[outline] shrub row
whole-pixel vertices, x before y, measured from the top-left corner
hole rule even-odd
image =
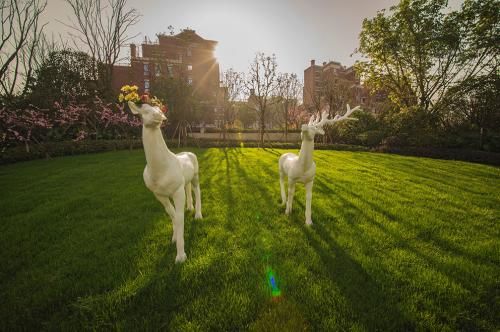
[[[243,129],[233,128],[229,128],[225,131],[228,133],[259,133],[261,132],[257,129]],[[223,129],[217,128],[215,128],[209,127],[204,129],[205,133],[221,133]],[[284,133],[284,129],[266,129],[265,133]],[[290,129],[289,128],[288,133],[299,133],[302,131],[299,129]],[[200,128],[198,127],[193,127],[191,132],[200,132]]]
[[[381,146],[371,150],[375,152],[390,153],[411,156],[433,158],[438,159],[457,160],[500,166],[500,153],[468,149],[421,147],[396,147]]]
[[[74,155],[100,152],[142,148],[142,143],[140,139],[132,139],[128,140],[95,140],[52,142],[35,145],[32,145],[28,153],[24,146],[11,147],[0,153],[0,164],[4,164],[35,159],[46,159],[59,156]],[[418,147],[395,147],[381,146],[374,148],[370,148],[361,146],[342,144],[331,144],[315,143],[315,149],[320,150],[359,151],[369,151],[413,156],[466,161],[500,166],[500,153],[489,152],[476,150],[466,149],[430,148]],[[261,146],[258,142],[220,141],[206,140],[195,140],[191,139],[179,145],[202,148],[245,147],[252,148]],[[265,144],[265,148],[288,149],[300,149],[300,143],[269,142]],[[166,140],[169,147],[176,148],[180,143],[176,140]]]
[[[142,141],[137,139],[138,140],[93,140],[73,141],[51,142],[33,145],[30,146],[30,151],[28,152],[24,146],[20,145],[13,147],[11,147],[0,153],[0,164],[4,164],[35,159],[48,159],[53,157],[91,153],[110,151],[142,148]]]

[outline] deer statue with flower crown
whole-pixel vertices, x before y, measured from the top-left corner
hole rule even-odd
[[[323,127],[339,121],[348,120],[358,120],[349,116],[361,107],[358,106],[352,109],[347,104],[347,111],[343,116],[337,115],[332,119],[329,118],[327,109],[322,111],[321,116],[312,115],[308,124],[302,125],[301,131],[302,145],[298,156],[293,153],[285,153],[279,159],[279,169],[282,204],[287,206],[285,212],[288,216],[292,211],[292,206],[295,190],[295,186],[297,182],[304,183],[306,194],[305,224],[312,225],[311,213],[312,193],[313,183],[316,171],[316,166],[313,160],[314,142],[315,134],[323,135],[324,131]],[[285,175],[288,179],[288,198],[285,191]]]
[[[142,138],[147,163],[143,173],[143,178],[146,186],[162,204],[172,220],[173,228],[172,242],[176,243],[177,252],[175,262],[180,263],[185,261],[187,257],[184,248],[184,210],[186,202],[188,210],[193,210],[192,194],[191,190],[193,186],[195,195],[195,219],[201,219],[201,195],[199,181],[199,169],[196,155],[190,152],[183,152],[175,154],[169,150],[163,138],[160,126],[166,118],[160,107],[149,104],[149,98],[142,98],[142,105],[128,99],[128,105],[133,114],[139,115],[143,121]]]

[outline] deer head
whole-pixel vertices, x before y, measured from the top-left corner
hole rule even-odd
[[[302,139],[310,140],[314,140],[314,136],[317,134],[324,135],[324,126],[330,125],[336,122],[347,120],[358,120],[349,116],[356,110],[360,110],[359,106],[354,107],[356,108],[351,109],[347,103],[347,111],[343,116],[337,114],[333,119],[329,119],[328,111],[325,107],[321,113],[321,115],[312,115],[307,125],[303,124],[301,130],[302,130],[301,135]]]
[[[161,123],[167,119],[159,107],[150,105],[146,103],[139,105],[129,101],[128,105],[133,114],[139,115],[142,119],[144,126],[151,128],[155,128],[160,127]]]

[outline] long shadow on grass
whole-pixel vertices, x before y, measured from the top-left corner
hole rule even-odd
[[[368,222],[391,239],[388,244],[387,249],[394,248],[398,248],[410,252],[421,260],[427,263],[421,264],[424,269],[434,273],[442,274],[462,287],[469,290],[473,295],[479,291],[480,294],[466,299],[465,302],[458,300],[453,294],[447,295],[442,293],[439,289],[429,288],[426,290],[435,293],[436,298],[432,306],[428,308],[433,316],[438,310],[440,302],[447,301],[460,301],[459,305],[469,312],[476,312],[477,316],[489,316],[494,317],[491,310],[482,310],[480,314],[476,307],[477,303],[492,301],[492,297],[489,295],[487,289],[492,290],[496,287],[492,285],[486,285],[487,290],[478,289],[469,282],[474,278],[470,271],[464,270],[463,267],[440,260],[436,257],[424,253],[418,249],[417,242],[423,240],[418,237],[406,238],[402,237],[399,233],[388,228],[382,223],[367,215],[364,215],[363,220]],[[360,207],[354,205],[347,200],[347,196],[356,195],[344,188],[345,195],[320,182],[319,187],[326,187],[322,189],[329,189],[347,210],[352,208],[357,210],[357,215],[362,215],[364,210]],[[326,243],[331,243],[335,238],[326,236],[327,232],[325,228],[320,224],[316,223],[315,226],[319,231],[318,233]],[[367,245],[366,241],[362,241],[364,232],[357,227],[354,223],[349,223],[351,227],[355,228],[360,244]],[[478,321],[463,321],[463,318],[458,318],[470,327],[479,328],[477,325]],[[449,318],[441,318],[445,324],[450,324]],[[385,283],[389,285],[394,282],[390,279],[386,279]],[[384,256],[384,250],[379,248],[378,252]],[[359,197],[358,200],[364,202],[363,197]],[[377,209],[377,213],[381,213],[382,209]],[[467,259],[474,261],[473,257]],[[346,219],[351,219],[347,214]],[[404,279],[409,280],[409,276]],[[490,264],[490,267],[495,267]]]
[[[147,199],[151,201],[161,218],[156,224],[153,231],[144,235],[138,244],[138,250],[135,262],[125,262],[135,266],[129,276],[124,276],[121,283],[117,283],[115,287],[105,292],[79,298],[73,305],[74,325],[89,329],[120,329],[127,318],[149,317],[151,308],[149,304],[158,288],[158,284],[162,284],[162,293],[163,299],[170,299],[162,303],[163,311],[174,312],[185,300],[176,295],[180,282],[180,266],[174,264],[175,250],[175,245],[171,244],[172,224],[170,219],[166,214],[161,204],[148,192]],[[191,243],[200,235],[196,228],[199,221],[193,219],[193,213],[186,211],[185,216],[185,230],[186,250],[189,255]],[[204,158],[205,150],[195,150],[200,161]],[[130,246],[135,247],[131,242]]]
[[[480,255],[475,255],[448,241],[435,236],[432,231],[425,227],[406,223],[400,217],[388,211],[383,207],[367,198],[367,191],[362,195],[353,192],[344,182],[340,181],[334,185],[327,184],[326,178],[317,177],[315,188],[324,193],[331,193],[332,201],[338,201],[344,219],[355,231],[359,236],[356,240],[366,253],[376,247],[380,248],[380,244],[374,243],[371,236],[365,235],[365,231],[352,222],[352,218],[358,218],[370,224],[372,228],[385,235],[385,239],[391,239],[380,254],[384,255],[384,249],[398,248],[411,253],[419,258],[422,263],[418,263],[427,270],[436,272],[445,276],[473,293],[478,289],[469,282],[473,276],[471,272],[433,256],[422,252],[419,248],[418,243],[428,241],[440,250],[448,251],[452,256],[457,256],[472,262],[480,262],[494,269],[495,259],[487,258]],[[319,251],[323,249],[322,258],[325,262],[334,258],[328,256],[329,249],[342,250],[339,244],[331,246],[327,251],[320,243],[335,243],[333,235],[327,236],[327,230],[322,224],[321,212],[313,208],[313,219],[316,223],[312,228],[318,230],[318,235],[323,241],[316,240],[315,249]],[[482,290],[480,296],[474,296],[483,300],[468,299],[461,307],[479,317],[492,316],[493,311],[488,309],[486,313],[479,314],[477,309],[472,310],[475,303],[491,302],[494,297],[486,295],[487,291]],[[385,223],[366,214],[371,210],[388,222],[396,222],[405,229],[409,230],[410,237],[404,237],[402,233],[387,227]],[[441,290],[428,287],[426,291],[434,293],[437,299],[432,306],[437,313],[440,302],[452,300],[454,295],[443,295]],[[397,176],[412,177],[411,164],[404,172],[396,171]],[[384,278],[383,284],[388,286],[393,292],[396,286],[391,278]],[[371,177],[378,175],[373,169],[361,163],[356,164],[369,171]],[[417,323],[416,321],[409,323],[404,318],[400,327],[406,329]],[[371,318],[364,321],[372,326],[376,311],[372,310]],[[386,297],[394,306],[398,305],[398,301],[390,297]],[[440,318],[438,314],[437,319],[445,319],[440,322],[450,324],[449,318]],[[476,322],[470,322],[465,325],[477,328]],[[340,230],[335,224],[329,224],[329,228]],[[425,195],[432,199],[432,191],[427,191]],[[303,205],[301,201],[295,204],[303,210]],[[350,203],[349,198],[355,198],[356,204]],[[343,158],[345,163],[352,163],[352,160]],[[486,285],[491,292],[496,287]],[[331,164],[331,159],[325,159],[324,162]],[[299,219],[299,224],[303,227],[303,222]],[[431,181],[435,180],[428,178],[424,181]],[[441,187],[448,184],[436,184]],[[345,251],[342,257],[348,255]],[[348,291],[348,297],[353,294]],[[436,314],[430,311],[431,316]],[[406,197],[411,201],[412,197]],[[376,279],[380,282],[380,276]],[[404,278],[408,281],[412,278]],[[390,167],[385,171],[393,169]],[[387,274],[382,272],[382,276]]]
[[[336,155],[335,158],[341,159],[347,163],[356,165],[370,171],[384,171],[388,170],[401,176],[420,179],[426,181],[426,185],[430,185],[437,190],[454,191],[457,189],[470,194],[482,194],[482,192],[472,190],[469,184],[471,174],[465,174],[458,171],[458,165],[450,164],[448,168],[444,169],[429,166],[425,164],[425,160],[414,160],[410,157],[391,156],[389,157],[371,153],[359,153],[359,159],[350,158],[346,158],[341,155]],[[326,162],[331,163],[331,160],[326,159],[319,157]],[[451,174],[455,181],[450,181]],[[380,169],[380,165],[384,165],[384,169]],[[433,162],[438,165],[438,161]],[[392,162],[388,163],[389,158]],[[461,174],[458,177],[457,173]]]
[[[394,248],[400,248],[409,251],[430,264],[434,268],[441,273],[445,274],[450,278],[462,285],[464,288],[467,283],[463,280],[458,280],[459,277],[448,274],[440,268],[441,264],[435,259],[428,255],[422,253],[412,242],[419,240],[417,235],[409,238],[401,236],[398,232],[391,230],[386,226],[364,212],[367,212],[363,208],[349,202],[347,198],[349,196],[356,197],[362,204],[366,204],[377,213],[382,215],[386,219],[391,221],[400,223],[400,220],[393,215],[393,219],[389,219],[387,214],[385,214],[385,210],[368,201],[361,196],[337,184],[336,187],[340,188],[343,193],[329,186],[322,181],[318,181],[317,185],[324,190],[327,190],[333,193],[334,197],[342,203],[343,208],[352,209],[357,210],[357,215],[363,216],[363,220],[368,222],[374,227],[394,241],[387,244],[387,249]],[[354,223],[347,221],[350,225],[358,230],[359,234],[364,234]],[[352,218],[346,217],[349,221]]]
[[[471,259],[486,264],[497,263],[494,258],[477,255],[472,254],[464,250],[459,246],[442,238],[435,236],[434,231],[425,227],[424,225],[412,224],[399,220],[398,224],[408,230],[418,234],[423,240],[427,240],[431,242],[435,245],[455,255],[460,255],[467,259]],[[341,181],[335,182],[335,186],[340,188],[347,193],[362,201],[375,211],[385,216],[388,220],[393,221],[398,220],[397,216],[382,208],[377,204],[370,201],[364,196],[358,195],[348,188]],[[406,177],[415,175],[412,171],[419,162],[414,162],[406,166],[403,173],[393,162],[388,166],[387,170],[393,171],[397,173],[398,177],[402,175]],[[465,205],[459,205],[447,199],[446,204],[447,207],[433,206],[433,209],[441,213],[441,215],[446,216],[450,214],[449,207],[453,207],[458,211],[463,211]],[[426,187],[432,187],[434,179],[428,178],[425,184],[418,187],[418,190],[423,192],[424,196],[428,201],[432,201],[435,193]],[[403,189],[398,192],[398,198],[403,198],[410,202],[414,201],[415,197],[409,195]],[[382,158],[377,158],[367,154],[361,155],[373,164],[381,163]],[[465,223],[462,227],[473,227],[475,223]],[[461,189],[446,193],[452,197],[452,193],[458,194]],[[381,195],[384,191],[376,188],[369,189],[380,193]],[[368,169],[367,165],[358,162],[357,164]],[[380,176],[379,172],[371,176]],[[441,221],[441,225],[445,227],[444,221]],[[403,158],[399,157],[397,161],[398,162]],[[483,231],[481,228],[475,231]],[[352,160],[347,160],[344,162],[349,162]],[[450,222],[447,218],[445,222]],[[438,225],[433,226],[438,228]]]
[[[333,237],[329,236],[330,231],[321,224],[326,220],[332,219],[324,215],[323,210],[313,209],[314,224],[312,228],[305,226],[303,216],[304,205],[302,201],[296,201],[297,208],[292,214],[293,225],[298,225],[306,237],[308,242],[320,257],[332,281],[341,291],[343,296],[348,302],[354,316],[365,329],[374,330],[415,330],[414,323],[398,309],[398,299],[393,298],[384,291],[384,287],[371,276]],[[351,227],[356,228],[359,235],[363,233],[352,220],[356,216],[364,215],[363,211],[342,197],[334,196],[340,201],[345,219]],[[370,251],[370,243],[361,236],[355,240],[364,251]],[[318,191],[325,192],[332,192],[320,182],[315,184]],[[316,238],[320,237],[321,242]],[[357,213],[352,213],[353,209]]]
[[[220,197],[214,197],[204,205],[209,211],[203,215],[209,217],[200,221],[192,221],[192,226],[187,226],[186,243],[191,243],[191,250],[187,248],[189,259],[182,266],[176,267],[181,273],[180,278],[174,286],[178,289],[171,294],[164,280],[172,273],[158,272],[159,276],[143,288],[128,311],[133,316],[140,318],[142,314],[155,320],[154,315],[146,313],[144,308],[164,308],[168,297],[173,297],[174,305],[168,304],[167,309],[156,315],[158,323],[153,324],[171,330],[181,330],[187,326],[197,326],[201,329],[224,330],[233,330],[239,327],[248,325],[255,317],[259,308],[258,304],[263,297],[259,294],[258,284],[249,284],[248,281],[259,280],[258,254],[255,250],[255,240],[252,236],[255,230],[255,220],[247,220],[251,197],[241,194],[249,181],[241,171],[243,167],[239,165],[239,153],[236,149],[214,150],[203,163],[219,164],[219,168],[205,172],[205,177],[214,177],[214,186],[209,193],[210,197],[215,193]],[[239,310],[238,302],[227,300],[232,298],[233,294],[238,294],[249,299],[252,304],[245,310]],[[134,321],[126,323],[128,327],[139,327]],[[199,311],[200,306],[205,311]]]
[[[412,330],[413,326],[397,308],[395,300],[388,297],[383,291],[381,286],[346,251],[331,238],[325,235],[328,231],[320,226],[321,220],[325,219],[322,213],[313,207],[313,219],[317,220],[312,229],[304,225],[304,194],[294,196],[294,209],[289,219],[293,225],[285,224],[280,227],[299,227],[308,243],[318,254],[328,274],[328,278],[341,290],[342,296],[348,303],[355,320],[366,329],[393,330]],[[277,196],[279,188],[277,168],[278,161],[277,157],[272,165],[265,165],[262,170],[268,177],[274,179],[273,186]],[[354,322],[350,320],[349,314],[345,313],[344,316],[339,317],[338,328],[345,328]],[[322,322],[310,321],[314,328],[320,329],[324,326]],[[317,234],[322,238],[321,242],[313,234]],[[315,309],[324,312],[329,312],[321,308]],[[304,299],[294,299],[301,303]],[[284,212],[280,207],[280,215]],[[313,300],[312,306],[317,305]],[[272,166],[276,166],[274,172]],[[294,297],[293,293],[288,295]],[[366,242],[362,244],[368,246]]]
[[[323,211],[316,209],[314,213],[314,225],[310,228],[304,225],[302,218],[295,220],[307,237],[309,242],[318,254],[325,265],[333,282],[337,284],[350,304],[355,316],[365,328],[372,330],[415,330],[415,325],[406,315],[397,308],[399,299],[391,297],[380,282],[375,280],[334,238],[329,230],[323,226],[324,220],[331,220],[331,218],[324,215]],[[355,231],[359,236],[356,240],[360,249],[365,252],[371,251],[371,245],[369,239],[364,239],[363,232],[352,220],[356,217],[369,218],[364,211],[324,185],[320,180],[314,184],[319,192],[331,192],[339,202],[344,219]],[[321,243],[314,235],[321,238]],[[331,225],[335,226],[335,219]],[[297,219],[296,214],[293,219]]]
[[[324,235],[328,232],[319,222],[315,223],[312,230],[300,220],[296,220],[311,245],[320,257],[329,274],[331,279],[339,288],[347,301],[348,301],[356,319],[358,319],[365,329],[372,330],[396,330],[407,331],[416,329],[413,324],[397,307],[397,303],[394,299],[390,298],[379,283],[334,240]],[[312,232],[316,233],[327,243],[326,248],[310,233]]]
[[[486,257],[468,252],[458,245],[442,238],[436,235],[434,229],[425,228],[425,226],[406,222],[396,215],[390,212],[386,209],[371,201],[364,195],[358,194],[351,190],[340,181],[335,183],[335,187],[340,189],[344,192],[360,201],[374,211],[382,216],[390,222],[397,222],[400,226],[409,231],[417,235],[411,239],[429,242],[440,249],[454,256],[459,256],[465,259],[488,265],[494,265],[498,263],[498,257]],[[371,219],[369,219],[372,223],[394,238],[398,235],[381,224]],[[317,182],[319,182],[321,186],[331,191],[335,190],[323,180]],[[400,194],[401,197],[407,197],[407,199],[411,199],[411,197],[404,194]],[[398,240],[401,242],[411,240],[401,238]],[[438,209],[444,214],[447,212],[443,209]],[[421,255],[414,247],[413,251]],[[432,196],[429,196],[429,201]]]

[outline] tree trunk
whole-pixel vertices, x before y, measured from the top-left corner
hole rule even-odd
[[[285,110],[284,116],[285,114],[285,143],[287,143],[288,127],[288,104],[289,103],[285,102],[285,108],[284,112]]]
[[[484,138],[484,128],[482,127],[480,127],[480,139],[479,146],[480,150],[483,150]]]
[[[264,140],[265,122],[265,113],[262,109],[261,114],[260,137],[260,143],[261,147],[264,147]]]
[[[225,143],[226,139],[226,120],[227,116],[226,112],[226,108],[227,107],[223,106],[223,117],[222,130],[223,140]]]

